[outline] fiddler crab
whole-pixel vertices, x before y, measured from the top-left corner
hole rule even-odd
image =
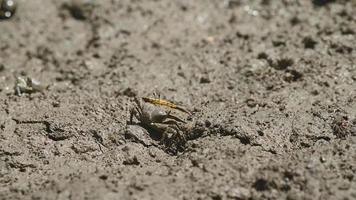
[[[22,77],[20,76],[16,78],[15,87],[14,85],[15,94],[19,96],[20,96],[24,93],[31,93],[38,92],[42,91],[45,87],[38,81],[29,77]]]
[[[143,97],[141,98],[135,97],[134,100],[135,105],[130,109],[130,123],[134,125],[133,121],[135,117],[138,122],[137,124],[144,128],[151,133],[156,135],[156,137],[160,140],[160,144],[163,144],[166,148],[166,150],[173,152],[181,151],[185,144],[186,140],[185,134],[190,130],[192,126],[184,119],[182,114],[186,115],[186,117],[192,115],[189,111],[168,101],[162,99],[156,98],[151,98]]]

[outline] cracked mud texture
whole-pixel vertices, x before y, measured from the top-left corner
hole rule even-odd
[[[269,0],[135,0],[71,1],[39,0],[33,1],[17,0],[18,7],[13,18],[0,21],[0,199],[256,199],[356,199],[356,2],[352,0],[275,1]],[[185,149],[177,155],[167,154],[140,126],[126,127],[132,96],[149,96],[158,90],[162,96],[195,111],[195,119],[203,128],[203,133],[187,142]],[[30,76],[49,86],[44,92],[15,96],[13,89],[16,76]]]

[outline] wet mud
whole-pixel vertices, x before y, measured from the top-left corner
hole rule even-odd
[[[356,199],[356,8],[356,2],[352,0],[277,1],[267,0],[194,0],[146,0],[94,1],[76,0],[50,1],[42,0],[30,1],[18,0],[15,14],[9,19],[0,19],[0,199],[258,199]],[[187,121],[194,122],[194,131],[183,132],[189,136],[178,151],[170,153],[160,141],[138,124],[127,124],[134,97],[151,97],[156,91],[163,98],[184,106],[194,114]],[[19,76],[33,78],[45,86],[43,90],[19,95],[13,90]]]

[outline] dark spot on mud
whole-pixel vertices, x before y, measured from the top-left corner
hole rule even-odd
[[[288,82],[294,82],[300,80],[303,76],[303,74],[293,69],[289,70],[287,70],[284,77],[284,80]]]
[[[262,52],[258,54],[257,58],[260,59],[267,59],[268,57],[268,55],[264,52]]]
[[[232,9],[241,5],[241,1],[239,0],[226,0],[224,3],[226,7],[227,8]]]
[[[312,145],[306,142],[300,142],[301,147],[306,148],[312,147],[310,146]]]
[[[108,175],[102,174],[104,175],[100,175],[99,178],[102,180],[107,180],[108,179]]]
[[[282,40],[273,40],[272,42],[273,46],[277,47],[282,46],[286,46],[286,42]]]
[[[353,48],[349,46],[345,45],[347,44],[332,43],[330,46],[330,48],[335,50],[335,52],[342,54],[351,54],[353,50]]]
[[[123,91],[118,94],[119,95],[123,95],[129,97],[136,97],[137,95],[137,91],[130,87],[127,88],[123,90]]]
[[[248,40],[250,36],[247,34],[240,31],[237,31],[236,33],[236,37],[246,40]]]
[[[353,28],[349,27],[344,27],[341,29],[341,33],[344,35],[354,35],[355,34],[355,30]]]
[[[264,132],[262,130],[258,130],[257,132],[259,136],[264,136]]]
[[[5,69],[5,68],[4,64],[0,63],[0,72],[4,71]]]
[[[262,0],[261,3],[261,5],[268,6],[270,5],[271,1],[272,0]]]
[[[200,83],[202,84],[206,84],[211,82],[210,78],[208,76],[204,76],[200,78]]]
[[[221,195],[217,194],[212,194],[211,196],[212,200],[222,200],[223,199]]]
[[[245,145],[251,144],[251,140],[248,136],[244,135],[240,137],[238,135],[237,138],[239,138],[241,143]]]
[[[309,36],[305,37],[303,40],[304,48],[309,49],[314,49],[316,44],[318,43],[311,37]]]
[[[206,127],[210,127],[212,123],[208,120],[205,120],[205,125]]]
[[[312,0],[312,3],[316,6],[324,6],[328,4],[329,3],[335,2],[335,0]]]
[[[297,16],[293,16],[290,20],[291,25],[294,26],[301,23],[301,21]]]
[[[291,143],[296,143],[298,140],[298,134],[294,133],[290,135],[289,140]]]
[[[143,127],[148,131],[149,135],[149,137],[156,141],[158,141],[162,138],[162,134],[156,130],[150,127],[144,126],[145,125],[140,125]]]
[[[271,59],[268,59],[269,65],[278,70],[286,70],[286,69],[294,64],[294,60],[291,58],[280,58],[275,61]]]
[[[71,0],[70,3],[65,3],[62,5],[62,9],[65,9],[69,11],[72,17],[78,20],[87,20],[92,14],[93,10],[95,6],[93,1],[79,0]]]
[[[284,173],[284,177],[288,179],[289,180],[293,180],[294,176],[295,178],[295,173],[294,173],[290,171],[285,171]]]
[[[130,157],[123,161],[123,164],[126,165],[139,165],[140,163],[137,157],[135,156],[131,157]]]
[[[253,185],[254,188],[258,191],[265,191],[269,189],[268,181],[267,180],[262,178],[263,179],[257,179]]]

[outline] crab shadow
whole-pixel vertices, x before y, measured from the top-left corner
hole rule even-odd
[[[181,141],[171,140],[166,140],[162,141],[162,133],[151,127],[143,125],[139,123],[127,123],[126,131],[125,135],[125,139],[127,139],[135,142],[140,143],[147,147],[151,146],[155,146],[163,150],[167,153],[171,155],[177,155],[179,151],[180,152],[184,151],[185,142]]]
[[[145,138],[146,140],[148,135],[149,137],[149,138],[156,142],[160,142],[162,138],[162,134],[161,134],[156,130],[151,127],[143,125],[144,124],[133,122],[127,122],[127,126],[130,127],[136,127],[136,129],[141,129],[140,134],[138,130],[134,131],[131,131],[133,135],[135,135],[136,138],[139,139],[145,136],[146,136]]]

